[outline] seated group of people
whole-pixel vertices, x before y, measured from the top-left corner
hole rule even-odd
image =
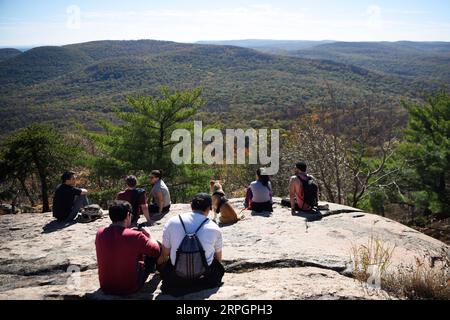
[[[289,200],[282,200],[282,205],[290,207],[292,214],[296,214],[297,211],[310,212],[318,205],[319,191],[317,185],[313,182],[313,177],[307,174],[307,164],[300,162],[295,165],[294,170],[295,175],[290,178],[289,185]],[[272,187],[269,176],[264,174],[262,169],[258,169],[256,173],[256,180],[252,182],[246,191],[246,195],[244,204],[245,208],[257,212],[273,212],[273,194]]]
[[[119,295],[130,294],[137,291],[143,286],[150,274],[158,270],[162,280],[161,292],[176,295],[198,290],[216,287],[220,285],[225,271],[221,263],[222,257],[222,234],[219,226],[207,218],[212,207],[212,198],[207,194],[197,194],[191,201],[191,211],[171,218],[164,227],[161,243],[152,238],[149,227],[130,228],[133,219],[132,208],[129,202],[123,201],[114,201],[109,208],[109,215],[112,221],[110,226],[99,229],[95,239],[100,287],[106,293]],[[183,251],[183,244],[195,234],[196,244],[200,243],[198,250],[193,252]]]
[[[132,207],[133,220],[132,224],[136,223],[140,215],[144,215],[148,223],[152,222],[150,214],[163,214],[169,212],[171,203],[171,199],[169,189],[162,179],[162,174],[161,170],[152,170],[149,181],[153,186],[150,193],[152,200],[151,204],[147,204],[147,200],[145,190],[137,187],[137,178],[132,175],[128,176],[125,180],[127,188],[116,195],[116,200],[128,201]],[[76,219],[81,209],[89,204],[87,196],[88,190],[76,187],[76,177],[75,173],[71,171],[66,171],[61,178],[61,183],[56,189],[53,199],[53,215],[58,221],[65,222],[69,222]]]
[[[222,265],[222,233],[220,227],[208,218],[213,205],[210,194],[202,193],[195,195],[191,202],[191,211],[171,218],[164,226],[161,243],[151,237],[150,229],[146,226],[135,227],[140,215],[144,215],[148,223],[152,224],[152,215],[169,213],[171,203],[169,190],[162,178],[161,170],[153,170],[149,180],[153,186],[150,195],[153,203],[147,204],[145,190],[137,188],[137,178],[131,175],[126,178],[126,189],[118,193],[115,200],[109,205],[109,216],[112,222],[110,226],[99,229],[95,239],[100,287],[105,293],[121,295],[134,293],[143,286],[150,274],[158,270],[163,283],[161,289],[164,293],[174,294],[219,286],[225,271]],[[62,184],[56,188],[53,203],[53,216],[60,221],[71,221],[76,218],[80,209],[88,204],[87,190],[75,187],[76,177],[74,172],[66,172],[61,176]],[[273,193],[270,178],[259,169],[256,178],[247,189],[245,208],[256,211],[273,211],[272,200]],[[291,206],[293,215],[298,210],[309,211],[313,206],[305,202],[305,191],[311,178],[306,172],[306,164],[298,163],[295,168],[295,176],[291,177],[289,186],[290,200],[286,205]]]

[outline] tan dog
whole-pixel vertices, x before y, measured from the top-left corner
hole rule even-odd
[[[212,208],[214,212],[214,218],[213,220],[217,222],[217,214],[220,212],[219,223],[226,224],[234,223],[240,220],[235,210],[229,201],[225,198],[225,194],[219,180],[211,180],[210,185],[210,189],[212,196]]]

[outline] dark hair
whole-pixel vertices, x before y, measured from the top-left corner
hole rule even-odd
[[[260,182],[265,186],[267,187],[269,183],[270,179],[270,177],[268,175],[262,174],[262,170],[261,169],[257,169],[256,173]]]
[[[306,172],[307,168],[307,165],[303,162],[299,162],[296,164],[296,168],[304,172]]]
[[[75,172],[71,171],[66,171],[66,173],[65,171],[61,177],[62,184],[63,183],[67,182],[66,181],[71,179],[75,174]]]
[[[204,211],[212,207],[212,199],[210,195],[205,193],[200,193],[195,195],[191,202],[191,206],[193,210],[198,210],[203,212]]]
[[[152,172],[151,170],[151,175],[155,176],[156,177],[161,179],[162,177],[162,170],[153,170]]]
[[[128,176],[127,176],[125,180],[126,180],[126,182],[127,186],[132,187],[136,187],[137,183],[137,179],[134,175],[130,175]]]
[[[128,213],[132,213],[132,207],[130,203],[126,201],[114,200],[109,207],[109,216],[113,223],[120,222],[124,221],[127,217]]]

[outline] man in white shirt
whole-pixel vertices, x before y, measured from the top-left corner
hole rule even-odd
[[[191,203],[192,212],[171,218],[164,227],[163,234],[162,252],[158,262],[159,268],[163,282],[161,289],[163,292],[170,293],[176,291],[177,288],[188,288],[193,291],[220,286],[224,273],[224,269],[221,263],[222,259],[222,234],[221,230],[217,224],[207,218],[212,208],[212,201],[211,196],[205,193],[200,193],[195,196]],[[186,234],[193,234],[201,225],[201,227],[196,234],[205,252],[205,256],[208,267],[204,275],[200,278],[192,281],[181,278],[175,273],[175,266],[178,249]],[[185,231],[181,222],[180,217],[184,224],[186,231]]]

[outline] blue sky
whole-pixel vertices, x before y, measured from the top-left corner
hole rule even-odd
[[[0,0],[0,46],[57,45],[107,39],[121,40],[126,39],[153,39],[192,42],[202,40],[257,39],[370,41],[393,41],[402,40],[425,41],[450,41],[450,0],[412,0],[406,1],[388,0],[325,0],[305,1],[301,0],[253,1],[237,0],[221,1],[176,1],[130,0],[126,1],[102,0],[41,1],[23,0]]]

